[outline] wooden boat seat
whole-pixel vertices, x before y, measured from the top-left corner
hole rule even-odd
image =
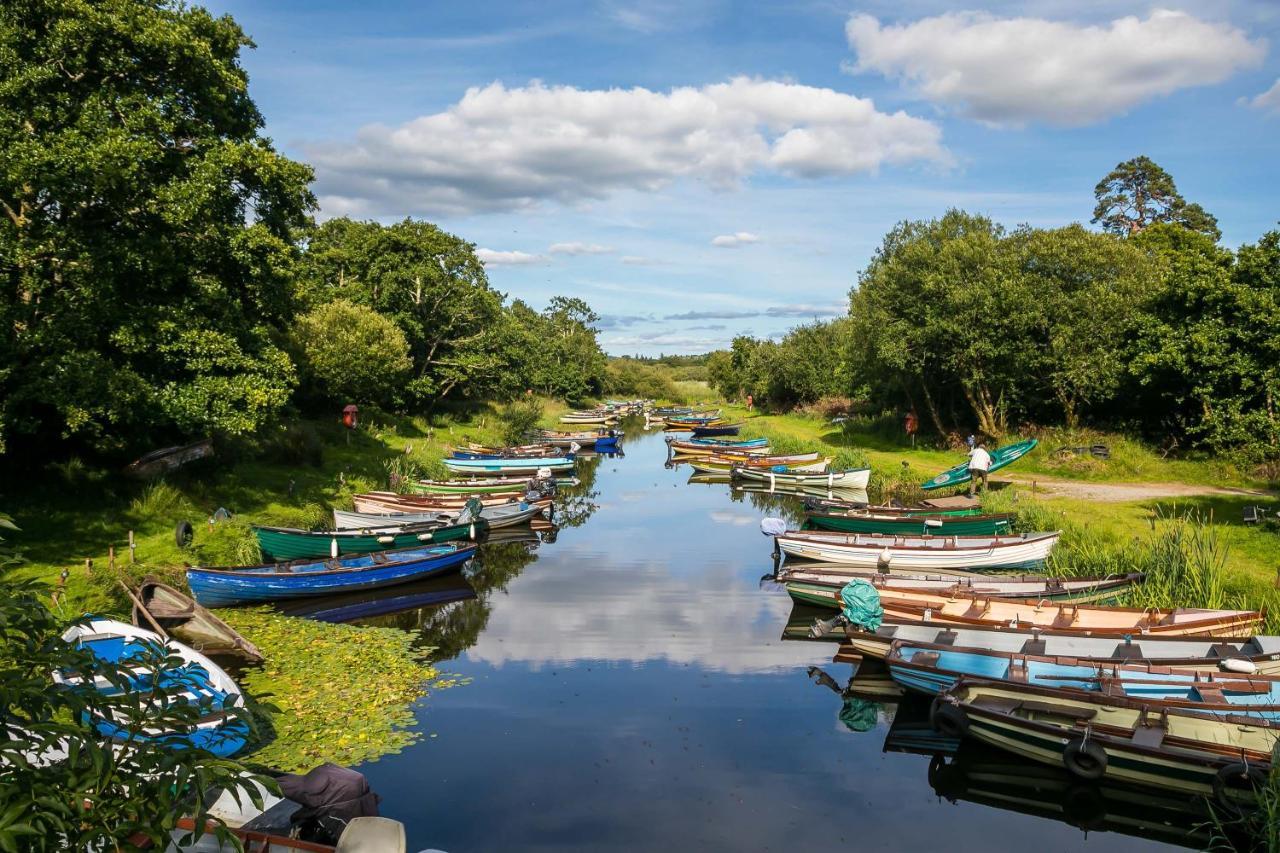
[[[1031,700],[1025,700],[1017,703],[1014,710],[1020,710],[1036,714],[1041,714],[1067,718],[1082,721],[1092,720],[1096,715],[1096,710],[1087,709]]]
[[[957,633],[951,630],[943,630],[936,635],[933,642],[940,645],[954,645],[958,638]]]
[[[1161,725],[1148,725],[1138,724],[1130,736],[1130,740],[1134,745],[1153,748],[1157,748],[1161,746],[1166,735],[1166,729]]]
[[[1128,642],[1121,642],[1116,646],[1111,655],[1112,659],[1123,660],[1140,660],[1144,658],[1140,644]]]
[[[1241,652],[1237,647],[1229,643],[1216,643],[1209,648],[1206,654],[1206,657],[1223,659],[1239,657]]]
[[[1028,679],[1028,671],[1025,661],[1011,660],[1006,677],[1010,681],[1026,683]]]
[[[372,552],[370,555],[372,562],[379,564],[385,564],[389,562],[387,556],[381,552]]]
[[[939,652],[919,652],[913,656],[911,662],[923,666],[927,666],[931,667],[936,666],[940,658]]]
[[[1047,653],[1046,642],[1043,638],[1038,638],[1027,639],[1021,648],[1020,653],[1026,655],[1039,655],[1043,656]]]
[[[1217,704],[1226,704],[1226,700],[1221,687],[1215,684],[1197,683],[1194,688],[1199,697],[1202,702]]]

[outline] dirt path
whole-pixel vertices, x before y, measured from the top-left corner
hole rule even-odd
[[[1003,477],[993,475],[993,482],[1005,481],[1024,486],[1035,485],[1037,492],[1051,496],[1066,497],[1099,502],[1134,502],[1167,498],[1206,496],[1223,496],[1273,498],[1280,497],[1277,493],[1256,489],[1195,485],[1180,483],[1103,483],[1057,479],[1039,476],[1020,475]]]

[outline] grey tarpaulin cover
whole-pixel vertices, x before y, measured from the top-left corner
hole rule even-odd
[[[840,594],[843,615],[850,623],[858,626],[867,631],[876,631],[882,624],[884,612],[878,592],[870,582],[860,579],[854,579],[842,588]]]
[[[767,517],[761,520],[760,528],[763,534],[767,536],[775,536],[780,535],[786,532],[787,525],[784,519],[773,517]]]
[[[293,824],[313,823],[319,826],[335,839],[352,818],[363,816],[378,816],[379,797],[372,791],[365,777],[357,771],[327,762],[303,775],[286,773],[277,780],[284,796],[302,806],[292,817]]]

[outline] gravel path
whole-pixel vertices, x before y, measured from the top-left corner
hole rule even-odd
[[[1167,498],[1207,496],[1218,496],[1280,498],[1280,494],[1260,489],[1209,486],[1178,483],[1106,483],[1066,480],[1035,476],[1012,476],[992,478],[1030,487],[1034,483],[1037,492],[1051,496],[1067,497],[1098,502],[1134,502]]]

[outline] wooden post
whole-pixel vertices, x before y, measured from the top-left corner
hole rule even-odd
[[[86,574],[92,574],[93,570],[93,563],[92,559],[86,559],[85,564]]]
[[[113,546],[109,546],[108,558],[109,564],[109,571],[114,574],[116,569],[114,544]]]
[[[134,531],[130,530],[128,533],[128,546],[130,553],[130,565],[134,564],[136,561],[136,544],[134,535]]]

